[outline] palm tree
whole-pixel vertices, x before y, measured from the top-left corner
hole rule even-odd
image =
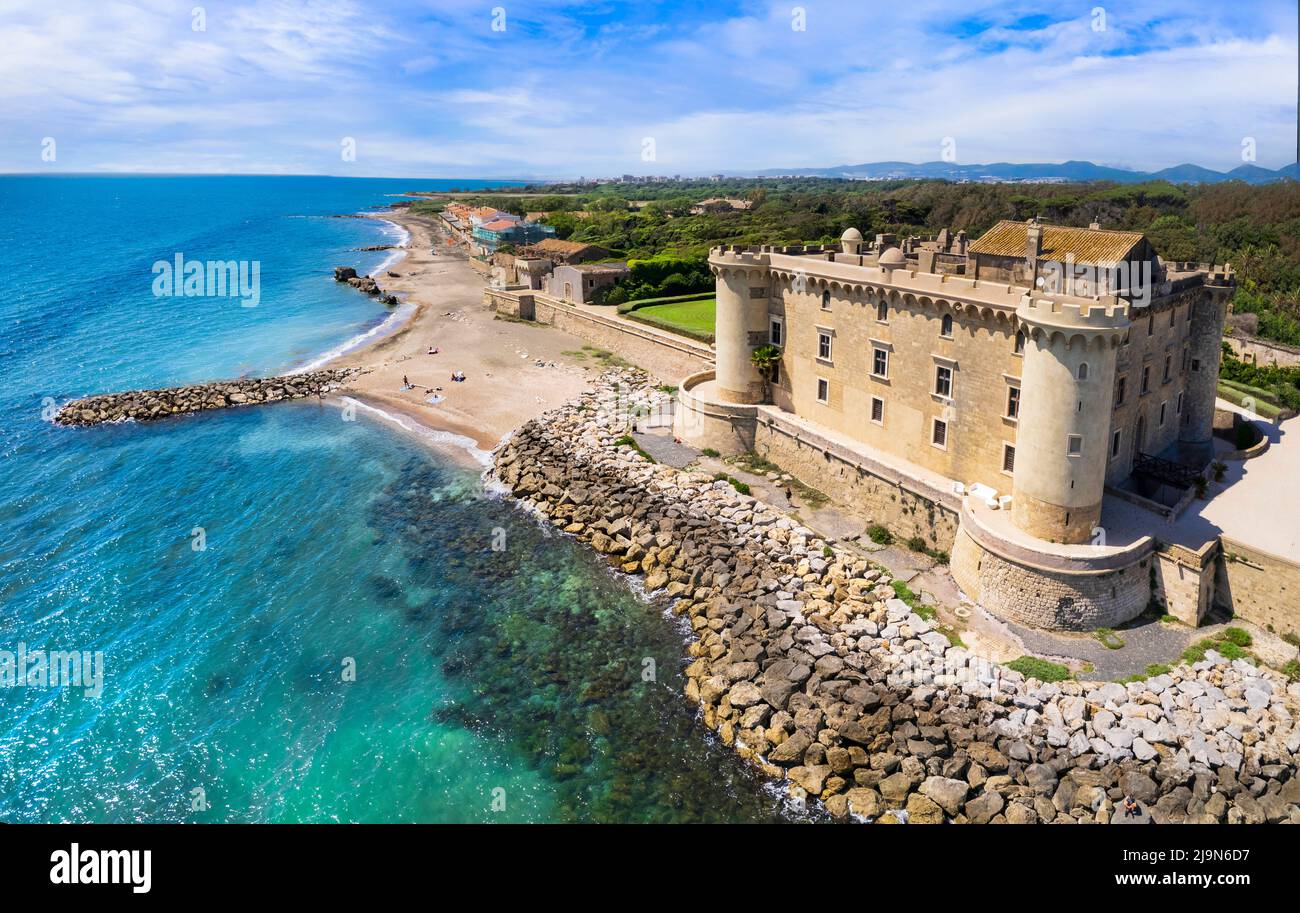
[[[767,384],[772,383],[776,370],[781,358],[782,351],[778,346],[767,344],[754,349],[751,353],[751,363],[757,370]],[[768,397],[765,387],[765,401]]]

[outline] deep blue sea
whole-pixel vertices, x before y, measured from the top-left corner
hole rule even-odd
[[[476,472],[366,412],[348,423],[337,407],[316,402],[232,410],[159,422],[72,430],[50,424],[50,405],[89,393],[278,372],[307,364],[385,320],[386,308],[330,278],[336,263],[374,270],[388,254],[358,249],[399,240],[385,223],[343,216],[383,206],[403,191],[483,186],[482,182],[259,177],[0,177],[0,498],[0,660],[27,651],[76,651],[103,656],[102,694],[75,687],[0,686],[0,820],[13,822],[764,821],[787,817],[771,791],[707,733],[681,695],[682,631],[655,606],[640,601],[597,558],[483,493]],[[260,299],[254,308],[226,296],[156,297],[152,264],[187,257],[260,263]],[[654,658],[658,681],[642,681],[645,658]],[[506,550],[490,548],[497,527],[506,529]]]

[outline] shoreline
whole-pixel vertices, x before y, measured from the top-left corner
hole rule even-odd
[[[363,368],[366,372],[332,395],[348,396],[390,418],[400,417],[427,431],[471,444],[472,450],[460,449],[479,466],[484,464],[480,453],[490,452],[517,427],[578,394],[588,384],[588,369],[563,353],[581,346],[580,340],[551,328],[496,320],[494,310],[483,302],[484,278],[469,265],[467,254],[432,217],[392,208],[359,214],[392,225],[406,237],[385,262],[369,272],[385,292],[398,296],[401,303],[385,320],[308,363],[311,368]],[[452,382],[452,372],[464,372],[465,382]]]

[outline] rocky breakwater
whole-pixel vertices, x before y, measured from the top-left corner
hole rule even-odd
[[[354,369],[326,370],[264,378],[252,378],[159,389],[131,391],[99,395],[73,400],[64,405],[54,417],[57,424],[69,426],[85,426],[126,420],[151,421],[175,415],[215,409],[321,396],[337,388],[362,370]]]
[[[885,823],[1176,822],[1300,822],[1300,791],[1296,753],[1300,748],[1300,686],[1276,672],[1209,653],[1205,660],[1134,684],[1038,681],[976,657],[935,629],[898,595],[886,571],[830,544],[782,513],[738,492],[728,481],[654,464],[625,443],[627,422],[663,397],[636,374],[614,373],[579,399],[522,427],[496,451],[492,473],[523,505],[557,528],[578,537],[630,574],[643,575],[645,589],[673,599],[673,611],[688,618],[693,633],[686,691],[724,742],[786,784],[795,799],[820,799],[831,814]],[[1141,804],[1141,815],[1126,818],[1120,806],[1130,794]]]
[[[399,303],[395,295],[383,291],[374,278],[367,276],[359,276],[354,267],[342,266],[335,266],[334,271],[334,278],[336,282],[345,283],[367,294],[378,298],[381,303],[391,306]]]

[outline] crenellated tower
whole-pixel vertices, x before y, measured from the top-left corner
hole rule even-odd
[[[766,342],[768,303],[770,291],[769,259],[766,254],[738,248],[714,248],[709,259],[710,268],[716,277],[715,376],[718,397],[724,402],[741,403],[761,403],[766,397],[766,383],[750,361],[752,350]]]
[[[1038,538],[1063,543],[1088,543],[1100,519],[1111,421],[1117,351],[1129,327],[1129,304],[1118,299],[1088,300],[1062,295],[1027,294],[1015,314],[1026,336],[1021,383],[1024,394],[1019,410],[1013,483],[1012,519],[1019,528]]]

